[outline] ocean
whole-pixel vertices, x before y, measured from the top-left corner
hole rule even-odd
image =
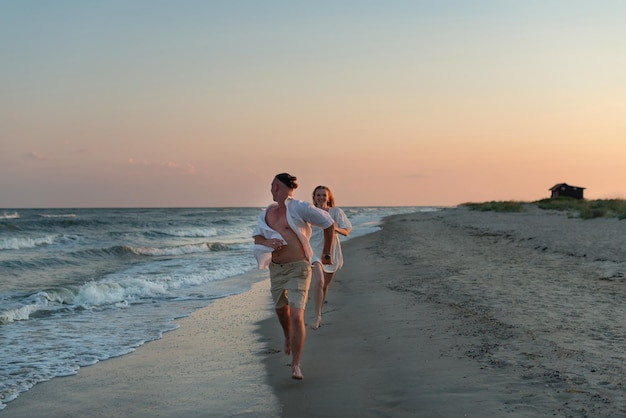
[[[77,373],[78,369],[114,357],[130,353],[146,342],[159,339],[163,333],[177,328],[174,321],[208,305],[213,301],[246,291],[253,284],[240,279],[244,273],[257,268],[252,249],[251,233],[261,208],[139,208],[135,209],[0,209],[0,411],[9,402],[40,382]],[[433,207],[342,207],[354,227],[350,235],[342,241],[377,231],[384,217],[397,214],[437,210]]]

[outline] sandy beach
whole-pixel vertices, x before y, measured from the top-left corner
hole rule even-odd
[[[81,369],[77,375],[40,384],[7,405],[0,415],[8,417],[49,416],[132,417],[291,416],[306,417],[613,417],[626,416],[625,374],[626,370],[626,308],[623,302],[626,291],[626,222],[615,219],[580,220],[561,213],[531,209],[527,212],[506,214],[455,209],[391,217],[379,233],[356,238],[344,244],[345,265],[331,286],[321,328],[308,331],[302,362],[303,382],[290,379],[289,358],[282,353],[282,333],[271,309],[267,280],[258,282],[246,293],[220,300],[178,322],[181,327],[127,355]],[[310,323],[313,312],[309,303],[306,318]]]

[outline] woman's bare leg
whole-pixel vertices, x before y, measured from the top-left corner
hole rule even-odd
[[[330,273],[324,272],[323,296],[322,298],[321,307],[324,304],[328,290],[328,288],[333,279],[334,275],[334,273]]]

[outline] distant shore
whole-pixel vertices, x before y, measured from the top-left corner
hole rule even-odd
[[[39,385],[6,406],[0,417],[31,417],[46,410],[46,416],[141,417],[261,416],[426,417],[607,417],[626,416],[626,401],[624,396],[626,312],[623,301],[626,294],[626,222],[615,219],[574,220],[563,213],[536,209],[521,213],[477,212],[464,207],[389,217],[382,230],[344,243],[345,264],[332,283],[324,312],[322,328],[308,331],[302,364],[303,382],[290,379],[289,358],[282,353],[282,333],[270,305],[267,281],[260,281],[250,292],[218,301],[179,322],[182,327],[128,355],[79,370],[79,375]],[[310,324],[313,312],[310,304],[305,317]]]

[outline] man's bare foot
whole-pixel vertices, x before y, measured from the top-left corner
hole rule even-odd
[[[314,320],[311,325],[311,328],[315,330],[316,329],[318,329],[321,325],[322,318],[321,315],[316,315]]]
[[[301,371],[299,365],[294,365],[296,366],[292,366],[292,379],[301,380],[303,379],[303,376]]]
[[[285,355],[290,355],[291,353],[289,341],[287,338],[285,341],[284,347],[284,351]]]

